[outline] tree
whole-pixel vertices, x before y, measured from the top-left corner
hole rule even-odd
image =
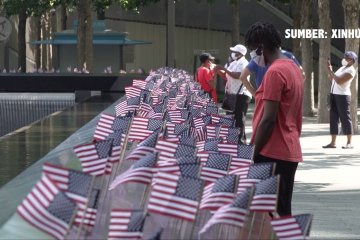
[[[359,29],[359,0],[343,0],[342,4],[343,6],[345,22],[345,29]],[[351,95],[352,93],[351,102],[351,118],[352,120],[354,133],[358,133],[358,121],[357,117],[358,97],[358,73],[352,82],[351,89]],[[359,45],[359,38],[345,38],[345,51],[354,51],[358,55]]]
[[[331,82],[329,81],[328,76],[327,60],[330,58],[331,38],[324,38],[319,40],[319,75],[318,98],[318,110],[317,123],[329,123],[329,113],[327,109],[327,96],[330,91]],[[318,0],[319,28],[331,34],[330,4],[328,0]]]
[[[230,0],[229,3],[232,9],[232,44],[234,45],[239,43],[240,41],[240,14],[239,1],[235,0]]]
[[[302,64],[305,74],[304,93],[303,116],[314,116],[314,85],[312,77],[313,56],[312,49],[312,44],[311,39],[303,38],[301,40],[302,51],[301,52],[302,60]],[[301,13],[302,11],[301,18],[301,29],[310,29],[312,26],[312,0],[302,0]]]
[[[78,14],[77,38],[77,46],[78,66],[78,70],[82,70],[85,65],[87,70],[91,72],[93,65],[93,45],[92,38],[93,34],[92,27],[92,18],[90,8],[91,10],[90,4],[91,6],[91,0],[79,0],[77,8]]]
[[[302,5],[302,1],[300,0],[294,0],[294,9],[293,24],[293,28],[296,29],[300,29],[301,27],[301,23],[302,9],[301,11]],[[293,48],[292,49],[293,54],[297,57],[297,58],[301,56],[301,39],[297,38],[294,38],[292,41]]]
[[[51,0],[0,0],[0,5],[4,11],[7,16],[18,15],[19,20],[18,23],[18,67],[21,72],[26,72],[26,24],[28,17],[33,16],[39,17],[47,10],[51,8],[53,4]]]

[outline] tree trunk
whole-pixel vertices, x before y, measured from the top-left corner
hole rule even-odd
[[[305,74],[304,93],[303,116],[314,116],[314,83],[312,76],[313,68],[313,62],[312,43],[311,39],[306,38],[302,38],[301,41],[302,50],[301,52],[302,60],[302,64]],[[312,0],[303,0],[302,3],[301,28],[304,29],[312,29]]]
[[[35,45],[34,49],[35,53],[35,65],[36,69],[40,68],[41,66],[41,49],[40,45]],[[41,19],[40,17],[36,17],[35,21],[36,27],[36,41],[40,41],[41,39]]]
[[[85,24],[86,18],[86,8],[87,0],[79,0],[78,9],[78,17],[77,36],[77,53],[78,61],[77,66],[80,71],[83,67],[85,62],[85,46],[86,28]]]
[[[25,9],[21,9],[19,12],[18,32],[18,67],[21,73],[22,72],[26,72],[26,25],[27,17]]]
[[[302,1],[298,0],[295,0],[294,9],[295,7],[294,11],[293,26],[294,29],[300,29],[301,27],[301,13],[302,15],[301,9],[302,5]],[[294,55],[299,59],[301,56],[301,39],[297,38],[293,38],[292,43],[293,47],[292,50]]]
[[[343,0],[343,5],[345,21],[345,29],[359,29],[359,0]],[[351,84],[351,109],[350,107],[351,113],[351,117],[353,126],[354,134],[358,133],[358,120],[357,116],[358,98],[358,73],[353,80]],[[358,55],[359,45],[359,38],[345,38],[345,51],[354,51]]]
[[[64,30],[66,30],[67,26],[67,13],[65,4],[62,4],[61,7],[61,28],[62,32]]]
[[[97,11],[97,20],[105,20],[105,10],[100,8],[98,8]]]
[[[93,70],[93,32],[92,23],[91,4],[91,0],[89,0],[87,1],[86,10],[86,16],[85,29],[86,33],[85,40],[86,41],[85,48],[85,53],[86,69],[90,72],[94,71]]]
[[[167,9],[166,18],[167,23],[166,30],[166,66],[170,67],[174,67],[176,66],[175,59],[175,2],[173,1],[166,1],[166,11]]]
[[[49,39],[50,34],[49,33],[49,26],[48,17],[49,19],[48,13],[44,13],[43,17],[42,18],[42,25],[41,30],[42,34],[42,40],[46,40]],[[42,44],[41,49],[42,47],[41,56],[42,61],[41,66],[42,70],[46,71],[48,68],[48,64],[49,48],[47,44]]]
[[[231,3],[232,13],[232,44],[235,45],[240,43],[240,16],[239,1],[237,1],[232,4]]]
[[[329,37],[327,38],[319,39],[319,75],[318,98],[318,115],[317,119],[318,123],[329,123],[329,113],[327,109],[327,95],[330,91],[331,82],[328,78],[328,74],[327,61],[330,57],[331,42],[331,38]],[[318,0],[319,29],[324,29],[327,33],[331,33],[330,5],[329,0]]]

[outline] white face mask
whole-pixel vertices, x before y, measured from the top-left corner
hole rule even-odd
[[[341,62],[342,66],[347,66],[348,65],[348,61],[347,61],[343,58]]]
[[[263,54],[259,55],[257,55],[256,51],[258,50],[256,49],[250,52],[251,59],[260,67],[263,67],[264,69],[265,65],[266,67],[264,58]]]
[[[237,60],[236,53],[232,52],[234,53],[231,53],[231,57],[233,60]]]

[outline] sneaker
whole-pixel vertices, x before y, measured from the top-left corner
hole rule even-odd
[[[344,146],[342,146],[342,149],[353,149],[354,148],[351,144],[347,144]]]

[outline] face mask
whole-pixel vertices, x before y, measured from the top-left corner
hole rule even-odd
[[[231,57],[233,60],[237,60],[236,53],[231,53]]]
[[[265,62],[263,54],[259,55],[257,55],[256,51],[258,50],[256,49],[250,52],[251,59],[260,67],[264,67],[263,68],[265,67]]]
[[[348,61],[347,61],[343,58],[341,62],[342,66],[347,66],[348,65]]]

